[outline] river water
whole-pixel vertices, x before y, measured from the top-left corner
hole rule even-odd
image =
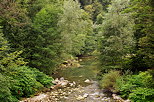
[[[80,63],[81,67],[73,67],[65,68],[57,70],[57,72],[54,76],[54,78],[58,78],[65,77],[63,78],[70,81],[71,82],[75,81],[73,82],[77,83],[77,87],[72,88],[70,89],[66,89],[70,87],[68,87],[61,92],[65,93],[67,94],[63,97],[57,97],[58,101],[56,102],[116,102],[110,97],[109,97],[105,94],[102,91],[99,87],[97,80],[97,73],[99,72],[98,65],[98,61],[97,57],[93,56],[90,57],[84,57],[80,58],[83,60]],[[85,80],[87,80],[87,79],[91,81],[91,83],[86,83]]]
[[[97,57],[93,56],[89,56],[91,57],[84,57],[80,58],[83,60],[80,62],[79,62],[81,66],[82,67],[72,67],[60,69],[58,69],[56,74],[52,76],[55,78],[59,78],[63,77],[67,80],[71,81],[75,81],[78,84],[82,86],[84,86],[89,85],[83,81],[87,80],[85,79],[94,80],[92,81],[96,80],[96,75],[97,77],[98,70],[97,65],[98,67],[98,61]]]
[[[92,56],[90,57],[81,57],[82,61],[80,62],[81,66],[82,67],[72,67],[60,69],[57,70],[56,74],[53,75],[54,78],[59,78],[64,77],[64,79],[69,81],[72,82],[74,81],[76,84],[76,86],[72,87],[68,86],[66,87],[53,90],[49,90],[48,92],[41,93],[37,96],[30,98],[26,99],[20,102],[117,102],[102,92],[102,89],[99,88],[98,83],[96,78],[99,71],[98,68],[98,61],[97,57]],[[86,83],[85,80],[89,79],[91,83]]]

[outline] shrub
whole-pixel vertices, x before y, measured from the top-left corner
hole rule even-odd
[[[23,96],[26,97],[27,97],[33,94],[39,89],[43,87],[43,85],[35,79],[35,75],[34,72],[27,67],[25,66],[21,66],[23,67],[18,67],[13,69],[9,74],[9,75],[11,78],[11,87],[12,95],[19,99],[19,98]]]
[[[48,76],[42,72],[41,73],[38,69],[34,68],[31,68],[31,69],[33,72],[35,76],[36,80],[46,87],[53,85],[51,82],[52,82],[53,78]]]
[[[18,100],[14,97],[12,95],[10,89],[10,84],[8,80],[9,79],[5,77],[7,76],[5,76],[0,73],[0,89],[1,87],[0,92],[0,101],[3,102],[17,102]]]
[[[0,84],[0,85],[5,84],[3,85],[7,87],[2,88],[7,92],[6,94],[10,97],[9,99],[14,100],[12,99],[11,98],[14,98],[16,100],[21,98],[22,97],[28,97],[36,92],[40,89],[44,87],[45,85],[45,87],[51,85],[52,78],[46,75],[38,70],[34,68],[30,68],[26,66],[23,66],[19,67],[10,69],[8,72],[5,72],[5,76],[6,74],[7,76],[6,80],[8,80],[9,77],[9,79],[8,83],[7,83],[2,80],[2,84]],[[0,95],[1,97],[1,92]],[[12,101],[7,101],[10,102]]]
[[[132,85],[134,84],[128,82],[128,81],[130,77],[130,75],[126,75],[128,76],[122,76],[116,80],[116,90],[120,91],[121,95],[121,97],[126,98],[128,98],[128,96],[131,92],[135,86],[136,85]]]
[[[150,97],[154,96],[154,82],[151,74],[147,71],[144,72],[141,72],[137,75],[130,75],[124,76],[120,78],[116,81],[116,89],[120,91],[122,97],[126,98],[130,98],[132,101],[137,102],[149,102],[147,101],[152,102],[148,100],[152,100],[151,99]]]
[[[114,89],[116,84],[116,80],[120,77],[120,72],[118,71],[111,71],[108,73],[104,74],[102,79],[101,82],[101,87],[106,89],[110,89],[110,90]]]
[[[133,92],[129,94],[129,99],[130,99],[134,102],[154,102],[154,89],[148,88],[139,87],[134,90],[131,91]]]

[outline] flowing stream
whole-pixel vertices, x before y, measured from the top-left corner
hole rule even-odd
[[[89,57],[83,57],[81,58],[82,60],[83,61],[79,62],[81,66],[82,67],[75,67],[65,68],[57,70],[57,73],[52,77],[56,78],[60,78],[63,77],[67,80],[71,81],[75,81],[78,84],[82,86],[87,86],[88,84],[84,82],[86,79],[93,80],[93,81],[97,79],[96,78],[98,71],[97,65],[98,63],[97,58],[93,56]]]
[[[55,78],[61,78],[63,77],[66,81],[67,79],[70,83],[75,82],[76,84],[76,85],[72,87],[68,86],[61,88],[56,89],[41,93],[38,95],[34,97],[21,101],[22,102],[120,102],[114,100],[110,97],[103,93],[101,89],[99,88],[98,83],[96,78],[99,71],[97,67],[98,67],[98,61],[97,57],[91,56],[89,57],[81,57],[82,61],[79,62],[81,66],[79,67],[74,67],[64,68],[58,69],[54,75],[52,76]],[[89,80],[89,83],[85,82],[85,80]]]
[[[81,57],[82,61],[78,63],[80,63],[81,67],[73,67],[65,68],[57,70],[57,72],[54,76],[54,78],[59,78],[63,77],[71,82],[73,82],[73,81],[77,83],[77,87],[76,87],[69,89],[69,87],[68,87],[61,92],[65,93],[67,94],[63,97],[58,97],[58,101],[56,102],[115,102],[112,98],[105,95],[99,87],[98,84],[96,77],[97,77],[97,73],[99,72],[98,67],[98,61],[97,57],[93,56],[89,56],[91,57]],[[92,83],[86,83],[85,80],[88,80]],[[68,91],[67,89],[68,88]]]

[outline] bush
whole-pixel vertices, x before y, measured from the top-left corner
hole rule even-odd
[[[23,96],[26,97],[27,97],[33,94],[37,91],[39,91],[37,90],[43,87],[43,85],[41,83],[36,80],[34,72],[27,67],[25,66],[21,66],[23,67],[19,67],[15,68],[8,74],[11,78],[11,87],[12,95],[19,99],[19,98]]]
[[[104,74],[102,79],[100,83],[102,88],[107,89],[113,90],[114,89],[116,84],[116,80],[120,77],[120,72],[118,71],[111,71],[108,73]]]
[[[4,75],[0,74],[0,88],[1,86],[0,94],[0,98],[1,102],[16,102],[22,97],[28,97],[36,92],[45,86],[46,87],[50,85],[52,85],[52,83],[51,83],[53,79],[50,77],[46,75],[38,70],[34,68],[30,68],[26,66],[19,66],[21,67],[12,68],[8,70],[6,71],[8,72],[3,72]]]
[[[134,102],[154,102],[154,89],[148,88],[138,87],[140,88],[136,88],[135,90],[132,90],[132,93],[129,94],[129,99],[130,99]]]
[[[148,100],[151,100],[151,97],[154,96],[154,82],[152,76],[149,72],[150,71],[144,71],[146,72],[141,72],[137,75],[130,75],[124,76],[120,78],[116,81],[116,89],[120,91],[122,97],[126,98],[130,98],[132,101],[137,102],[152,102]]]
[[[31,68],[31,69],[33,72],[35,76],[35,79],[39,82],[46,87],[53,85],[51,82],[53,79],[53,78],[48,76],[42,72],[41,73],[38,69],[34,68]]]
[[[11,52],[8,46],[8,44],[6,40],[1,36],[4,35],[0,33],[0,89],[0,102],[18,102],[18,98],[19,99],[22,97],[27,97],[33,94],[41,88],[42,88],[45,86],[51,85],[52,78],[46,75],[38,70],[34,68],[30,68],[24,65],[27,63],[22,60],[24,59],[20,57],[20,55],[22,52],[23,51],[18,51],[10,53],[7,52]]]
[[[18,100],[14,97],[12,95],[10,89],[10,84],[8,80],[5,76],[0,73],[0,89],[1,87],[0,92],[0,101],[3,102],[17,102]]]

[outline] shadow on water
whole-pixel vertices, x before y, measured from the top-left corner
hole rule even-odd
[[[86,79],[92,80],[96,80],[96,78],[98,71],[97,65],[98,63],[97,57],[93,56],[89,56],[91,57],[83,57],[79,59],[83,59],[82,60],[80,63],[81,67],[72,67],[60,69],[58,69],[56,74],[53,75],[54,78],[59,78],[63,77],[67,80],[71,81],[75,81],[78,85],[79,84],[83,86],[84,86],[88,85],[84,82]]]

